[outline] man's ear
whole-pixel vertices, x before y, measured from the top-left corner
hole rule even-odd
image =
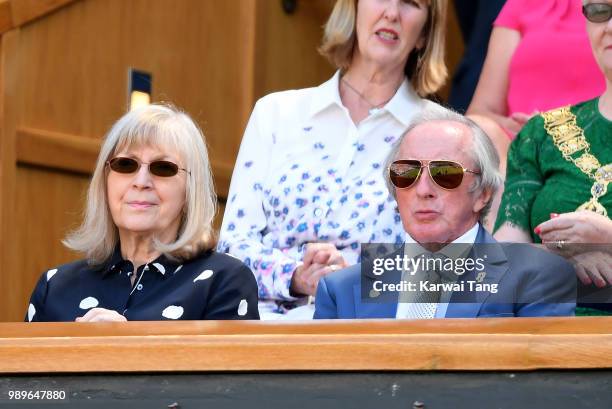
[[[474,213],[480,213],[485,206],[492,200],[492,190],[490,189],[484,189],[479,193],[477,193],[477,195],[476,199],[474,203],[473,210]]]

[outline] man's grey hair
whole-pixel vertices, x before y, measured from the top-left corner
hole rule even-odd
[[[396,159],[401,145],[404,140],[413,130],[421,125],[434,121],[439,122],[453,122],[465,125],[472,133],[472,146],[467,150],[476,168],[481,173],[475,176],[476,181],[469,191],[479,193],[485,190],[491,191],[491,198],[484,208],[480,211],[480,221],[482,222],[490,211],[491,205],[496,192],[503,186],[503,178],[499,170],[500,160],[496,149],[488,135],[472,120],[453,111],[437,105],[433,105],[416,114],[405,132],[394,145],[387,157],[384,169],[384,176],[388,189],[392,196],[396,199],[395,188],[389,179],[389,167]]]

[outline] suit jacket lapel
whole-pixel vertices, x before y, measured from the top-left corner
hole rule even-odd
[[[356,318],[395,318],[397,309],[397,302],[382,301],[378,302],[377,301],[367,302],[362,301],[361,290],[361,283],[354,285],[353,289],[355,308],[355,312]]]
[[[501,245],[481,226],[473,248],[469,256],[475,260],[480,257],[483,261],[485,276],[480,282],[484,284],[498,284],[509,268],[508,261]],[[491,294],[483,292],[471,292],[466,288],[467,294],[453,294],[449,303],[445,317],[448,318],[473,318],[477,317],[483,305]],[[479,271],[472,270],[464,275],[460,280],[467,281],[477,281]],[[473,302],[466,302],[466,296],[469,300],[473,299]],[[464,301],[458,301],[461,297]]]
[[[381,281],[385,284],[400,283],[402,271],[397,270],[387,271],[380,275],[373,274],[372,264],[368,262],[361,265],[367,270],[362,271],[359,283],[353,285],[353,292],[356,318],[395,318],[397,309],[398,293],[386,293],[370,294],[375,281]],[[397,255],[403,255],[404,248],[401,246],[397,250],[390,254],[385,255],[380,257],[394,258]]]

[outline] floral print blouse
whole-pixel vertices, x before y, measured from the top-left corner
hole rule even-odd
[[[234,170],[221,230],[218,249],[242,260],[254,273],[258,284],[260,301],[265,300],[294,300],[289,291],[292,274],[301,261],[306,243],[331,242],[339,249],[349,264],[358,262],[361,242],[403,242],[404,233],[395,201],[387,190],[383,173],[386,159],[393,145],[405,131],[414,113],[433,103],[419,98],[406,79],[387,105],[355,125],[340,99],[339,90],[340,72],[319,87],[270,94],[257,102],[245,132]]]

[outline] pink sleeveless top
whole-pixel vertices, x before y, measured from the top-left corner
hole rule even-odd
[[[497,27],[506,27],[521,32],[521,41],[512,58],[509,71],[508,114],[519,112],[530,114],[536,111],[545,111],[568,104],[573,104],[591,99],[602,94],[605,88],[605,78],[594,59],[586,31],[586,20],[581,12],[582,0],[508,0],[493,25]]]

